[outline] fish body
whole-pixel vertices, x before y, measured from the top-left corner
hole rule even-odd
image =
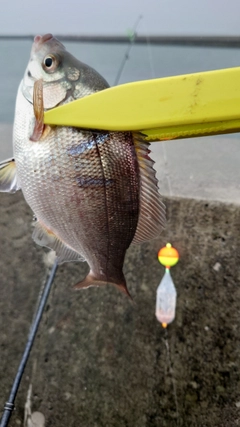
[[[86,278],[76,286],[80,288],[108,283],[114,284],[127,293],[126,283],[122,270],[126,251],[132,241],[138,243],[157,236],[162,228],[164,220],[164,208],[157,190],[157,183],[149,154],[148,144],[138,139],[129,132],[98,132],[69,127],[45,126],[43,122],[43,109],[49,109],[109,87],[107,83],[98,73],[69,54],[61,43],[51,35],[35,37],[28,66],[18,90],[16,105],[13,140],[14,160],[0,164],[0,190],[13,192],[21,188],[25,198],[37,218],[33,238],[38,244],[52,248],[56,252],[59,262],[69,261],[86,260],[91,268]]]

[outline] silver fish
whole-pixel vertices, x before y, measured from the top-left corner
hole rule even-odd
[[[107,82],[93,69],[74,58],[56,38],[48,34],[35,37],[29,62],[17,94],[13,140],[14,158],[0,164],[0,191],[14,192],[21,189],[26,200],[37,218],[33,238],[39,245],[48,247],[55,250],[59,263],[67,261],[87,261],[90,267],[90,271],[86,278],[74,287],[79,288],[110,283],[127,293],[126,283],[122,270],[126,251],[132,242],[136,244],[158,237],[164,225],[165,209],[160,197],[152,161],[149,156],[149,144],[136,135],[128,132],[99,132],[69,127],[45,126],[43,122],[43,111],[88,95],[108,87]]]

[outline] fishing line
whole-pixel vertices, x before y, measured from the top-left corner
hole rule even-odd
[[[146,36],[146,42],[148,55],[150,68],[151,72],[151,77],[156,79],[156,75],[154,63],[152,51],[152,48],[149,36],[147,30],[146,32],[146,27],[144,21],[143,24]],[[167,180],[170,198],[173,194],[172,189],[170,176],[169,172],[167,155],[166,146],[166,142],[165,141],[161,141],[162,150],[165,169],[164,173]]]
[[[118,85],[126,63],[129,59],[130,52],[135,42],[137,35],[136,31],[139,24],[142,18],[142,15],[140,15],[135,23],[135,24],[129,35],[129,43],[126,50],[123,58],[119,68],[114,82],[114,86]]]
[[[129,59],[130,52],[134,44],[137,37],[137,33],[136,31],[139,25],[139,24],[143,17],[141,14],[136,21],[131,32],[130,37],[130,42],[127,48],[119,68],[113,85],[118,85],[124,69],[126,63]],[[152,49],[149,36],[146,30],[146,26],[143,20],[143,24],[145,31],[146,42],[149,62],[151,73],[151,78],[156,78],[156,74],[155,69],[153,58]],[[173,194],[171,182],[168,165],[167,153],[164,140],[161,143],[162,147],[163,157],[165,167],[165,171],[164,171],[167,182],[170,198]]]
[[[166,357],[171,378],[173,390],[174,403],[175,403],[177,419],[177,425],[179,425],[179,414],[178,401],[176,383],[174,375],[172,359],[171,358],[170,346],[169,345],[168,331],[169,330],[165,329],[165,335],[164,342],[166,349]],[[167,179],[169,191],[169,195],[172,196],[172,189],[168,166],[167,153],[165,145],[165,141],[161,141],[162,147],[163,156],[165,167],[165,176]],[[148,55],[152,78],[156,78],[155,66],[154,65],[152,50],[149,37],[147,34],[146,28],[144,23],[146,38],[147,45]]]
[[[171,358],[168,336],[168,331],[169,330],[165,329],[165,337],[164,341],[167,353],[168,367],[169,365],[169,372],[171,376],[172,380],[173,392],[176,409],[177,421],[177,425],[179,425],[179,417],[178,400],[177,395],[176,382],[174,377],[173,366]]]
[[[31,349],[33,345],[44,310],[54,279],[57,270],[58,264],[56,259],[49,276],[40,299],[36,314],[32,323],[29,334],[27,343],[15,377],[9,397],[8,401],[5,404],[3,413],[0,424],[0,427],[7,427],[11,416],[14,409],[14,404],[15,400],[21,381],[24,372],[30,353]]]
[[[150,68],[151,74],[151,79],[156,78],[155,68],[153,58],[152,50],[150,42],[150,38],[146,31],[146,27],[144,22],[143,25],[144,23],[145,34],[147,49],[148,56]]]

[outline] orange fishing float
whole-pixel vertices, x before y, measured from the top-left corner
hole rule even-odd
[[[179,259],[179,254],[178,252],[175,248],[174,249],[170,243],[167,243],[165,247],[161,248],[158,253],[158,258],[159,262],[167,268],[169,269],[169,268],[173,266],[177,263]]]
[[[178,262],[179,258],[179,254],[177,250],[168,242],[165,247],[161,248],[158,253],[158,259],[161,264],[165,266],[165,273],[157,289],[156,310],[156,316],[159,321],[162,325],[162,327],[166,328],[168,324],[172,322],[175,318],[176,300],[177,294],[176,289],[171,277],[170,271],[170,267],[174,266]]]

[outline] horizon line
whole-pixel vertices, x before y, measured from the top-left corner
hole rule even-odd
[[[155,44],[171,44],[178,45],[182,44],[186,45],[211,46],[217,46],[222,47],[227,46],[236,47],[240,47],[240,36],[206,35],[201,36],[199,35],[153,35],[147,36],[135,34],[130,36],[114,35],[81,35],[61,34],[57,34],[55,37],[61,40],[76,42],[93,42],[106,43],[104,42],[113,43],[127,43],[132,42],[142,44],[150,43]],[[34,40],[34,35],[30,34],[0,34],[0,39],[27,39]]]

